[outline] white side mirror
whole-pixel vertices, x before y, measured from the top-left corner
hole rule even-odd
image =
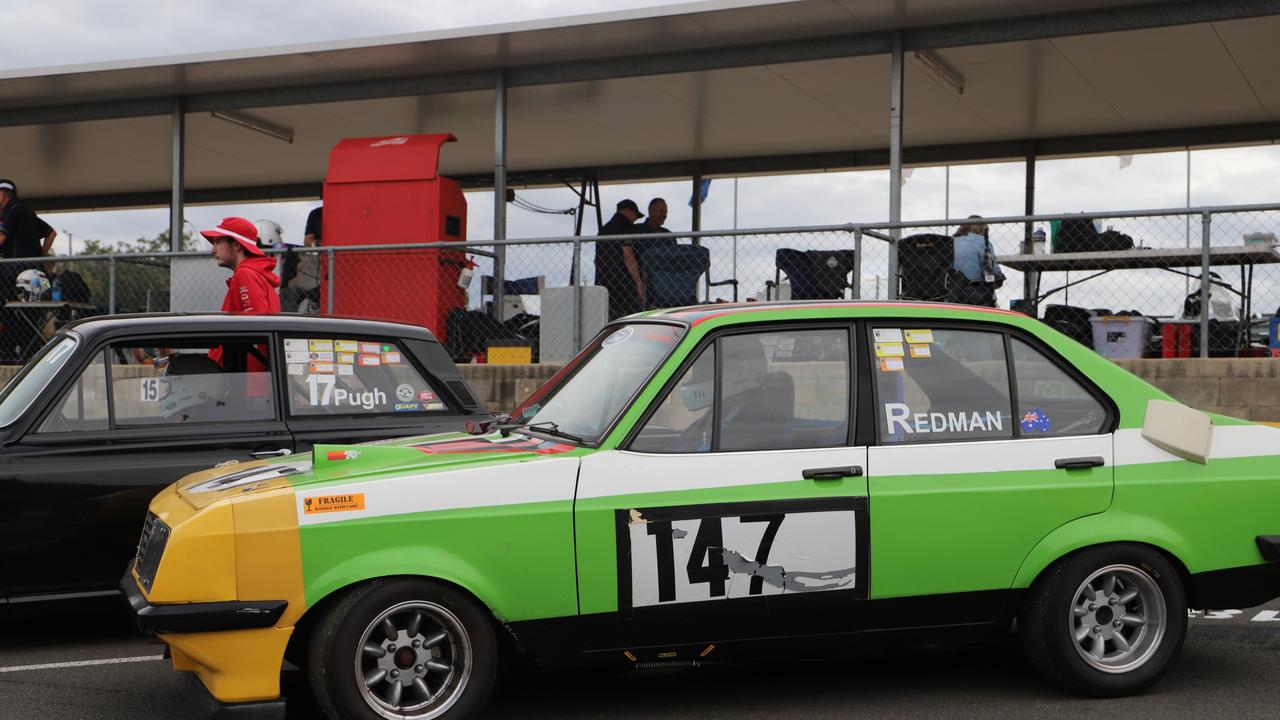
[[[1174,402],[1153,399],[1148,401],[1142,434],[1145,439],[1157,446],[1180,457],[1205,465],[1211,450],[1213,425],[1209,416],[1202,412]]]

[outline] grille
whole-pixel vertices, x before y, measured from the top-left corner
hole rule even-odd
[[[143,589],[150,592],[154,578],[170,534],[170,529],[154,514],[148,512],[148,516],[144,522],[135,560],[135,569]]]

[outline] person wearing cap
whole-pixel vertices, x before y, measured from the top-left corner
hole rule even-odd
[[[634,246],[629,240],[596,242],[594,266],[595,270],[595,284],[608,290],[608,320],[640,311],[644,306],[645,288]],[[634,200],[624,199],[617,204],[615,215],[600,229],[599,236],[631,235],[643,229],[635,224],[643,216]]]
[[[227,280],[228,290],[221,307],[222,311],[235,314],[274,314],[280,311],[279,297],[276,290],[280,283],[279,278],[274,272],[275,260],[265,254],[258,244],[258,228],[249,220],[238,217],[227,217],[214,229],[200,231],[202,235],[212,244],[212,254],[219,265],[232,270],[232,276]]]
[[[43,257],[49,252],[57,235],[55,230],[18,200],[17,184],[9,179],[0,179],[0,255],[8,259]],[[5,278],[15,278],[20,271],[32,266],[9,263],[4,266]],[[14,290],[13,282],[4,282],[6,297],[11,297]]]

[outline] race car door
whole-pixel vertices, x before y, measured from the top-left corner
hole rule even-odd
[[[853,446],[851,325],[781,326],[722,335],[703,342],[674,373],[619,448],[587,455],[582,462],[575,514],[580,603],[587,650],[621,650],[641,659],[682,658],[717,642],[852,627],[867,586],[866,448]]]
[[[870,369],[873,379],[877,443],[869,449],[870,504],[877,523],[871,561],[873,591],[867,610],[867,623],[879,628],[978,624],[993,621],[1005,610],[1010,585],[1024,558],[1041,538],[1070,520],[1107,509],[1112,495],[1112,413],[1108,400],[1063,360],[1033,338],[988,325],[934,323],[922,326],[895,321],[871,325]]]

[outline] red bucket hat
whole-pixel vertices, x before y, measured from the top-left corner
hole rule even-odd
[[[215,229],[199,231],[202,235],[212,243],[223,237],[228,237],[234,240],[251,255],[265,255],[264,251],[257,245],[258,233],[257,227],[249,220],[239,217],[226,217]]]

